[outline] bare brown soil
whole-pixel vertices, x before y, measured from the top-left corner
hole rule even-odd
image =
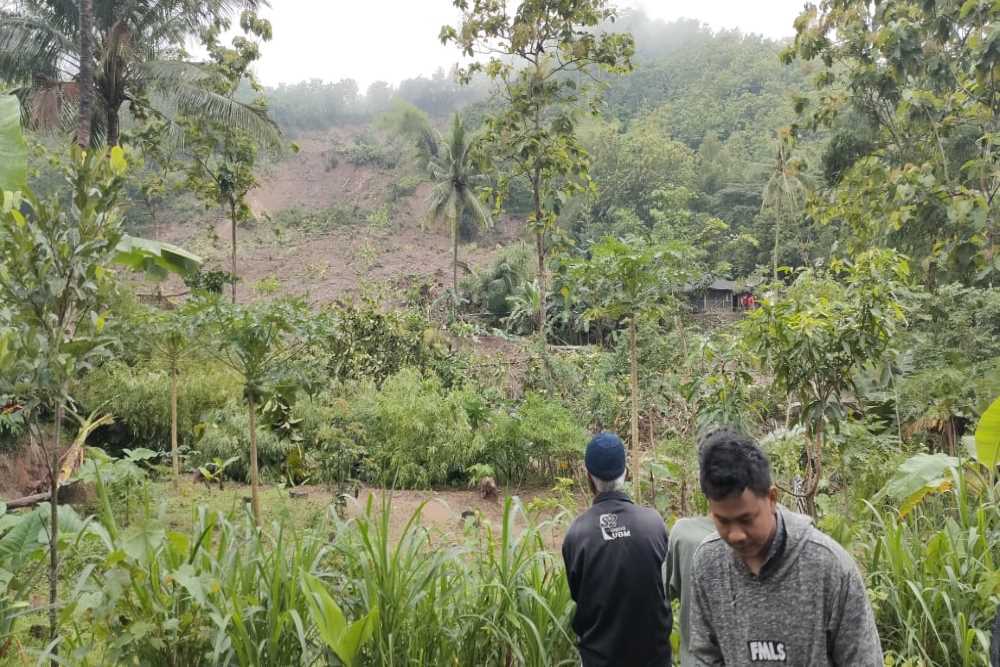
[[[299,140],[300,152],[268,168],[259,187],[250,194],[250,202],[258,223],[238,230],[238,270],[241,280],[236,292],[240,300],[254,300],[263,296],[255,287],[264,279],[276,278],[280,285],[276,293],[304,296],[313,303],[329,303],[358,293],[366,286],[391,284],[409,276],[430,282],[436,291],[451,286],[451,241],[445,225],[424,225],[429,184],[422,184],[415,193],[396,202],[392,207],[391,225],[382,230],[360,221],[318,233],[297,233],[276,237],[266,218],[291,208],[317,212],[334,206],[357,207],[361,210],[376,210],[387,203],[390,186],[401,172],[354,166],[342,160],[332,170],[327,164],[335,141],[346,141],[348,130],[313,136]],[[230,269],[230,225],[223,216],[208,211],[202,220],[189,220],[161,227],[161,239],[176,243],[204,257],[209,268]],[[458,258],[473,269],[483,267],[494,257],[499,247],[518,239],[523,224],[506,217],[476,242],[461,245]],[[176,281],[162,287],[167,295],[184,291]]]

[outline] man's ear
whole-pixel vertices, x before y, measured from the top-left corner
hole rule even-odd
[[[776,485],[772,485],[769,490],[768,497],[772,505],[777,505],[779,497],[779,490]]]

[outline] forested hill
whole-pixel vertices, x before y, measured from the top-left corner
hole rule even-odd
[[[720,224],[712,238],[702,239],[705,250],[719,259],[721,272],[740,277],[771,261],[773,223],[761,214],[762,195],[776,159],[778,130],[794,121],[793,98],[809,88],[803,64],[782,65],[778,57],[784,44],[739,32],[713,31],[694,21],[662,22],[635,11],[626,11],[610,29],[632,32],[636,43],[635,70],[626,76],[607,76],[602,117],[584,122],[580,134],[593,159],[591,175],[599,191],[595,202],[578,202],[564,217],[564,223],[576,233],[591,238],[623,229],[622,221],[631,218],[647,227],[654,225],[653,211],[681,213],[691,221],[713,219]],[[430,76],[406,80],[397,87],[378,81],[363,91],[351,78],[335,82],[308,81],[267,90],[270,113],[292,138],[348,128],[372,138],[375,121],[400,99],[424,111],[442,128],[452,113],[461,110],[472,125],[478,123],[489,109],[491,85],[481,78],[464,87],[455,81],[454,71],[440,70]],[[811,260],[817,241],[809,230],[791,228],[779,249],[782,263],[797,265]],[[526,189],[515,186],[507,205],[514,216],[526,214]]]

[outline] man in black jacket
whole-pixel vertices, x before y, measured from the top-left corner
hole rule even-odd
[[[579,649],[584,667],[669,667],[671,660],[670,636],[672,625],[672,613],[665,594],[663,567],[668,548],[668,534],[663,520],[655,510],[635,506],[624,491],[625,467],[625,448],[617,435],[605,432],[598,435],[588,444],[585,459],[589,482],[595,497],[592,507],[573,522],[564,540],[562,550],[571,594],[577,605],[572,627],[579,638]]]

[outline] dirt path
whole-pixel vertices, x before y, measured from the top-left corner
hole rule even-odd
[[[434,542],[442,544],[456,544],[462,540],[466,521],[480,520],[498,534],[502,527],[505,497],[512,497],[524,507],[549,496],[546,489],[501,489],[501,497],[494,500],[483,500],[476,491],[460,489],[391,491],[370,487],[362,487],[357,498],[348,499],[345,518],[354,519],[363,516],[370,500],[374,517],[378,517],[383,499],[390,502],[390,533],[398,538],[415,513],[420,510],[420,523],[428,529]],[[192,526],[195,507],[202,506],[228,514],[239,515],[250,496],[249,486],[239,484],[227,484],[223,490],[211,489],[184,479],[176,492],[169,481],[158,481],[150,485],[150,498],[157,504],[164,504],[164,521],[173,530],[187,530]],[[325,525],[334,509],[334,495],[323,487],[309,486],[294,489],[294,494],[285,488],[269,486],[262,488],[261,497],[265,523],[279,521],[296,528],[317,527]],[[532,513],[532,521],[538,523],[549,522],[557,513],[553,508],[547,507]],[[562,528],[546,529],[546,542],[554,546],[561,544]],[[520,535],[527,524],[527,516],[518,511],[514,518],[515,532]],[[468,519],[463,517],[463,512],[472,513]],[[580,499],[581,507],[587,499]]]

